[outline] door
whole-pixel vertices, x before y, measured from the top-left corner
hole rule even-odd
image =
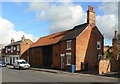
[[[88,63],[85,63],[81,62],[81,70],[88,71]]]
[[[64,69],[64,54],[61,54],[61,69]]]
[[[47,46],[43,47],[43,66],[46,67],[51,67],[52,63],[52,58],[53,60],[52,55],[52,46]]]
[[[10,64],[12,64],[12,57],[10,57]]]

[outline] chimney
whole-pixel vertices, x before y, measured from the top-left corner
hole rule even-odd
[[[11,41],[11,43],[14,43],[14,38],[12,38]]]
[[[23,34],[23,38],[22,36],[21,40],[25,40],[25,36]]]
[[[87,22],[88,24],[92,24],[95,25],[95,15],[96,15],[94,11],[94,7],[90,6],[88,6],[87,17]]]
[[[117,39],[117,31],[115,29],[114,38],[112,39]]]

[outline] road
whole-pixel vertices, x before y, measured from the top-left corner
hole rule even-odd
[[[24,70],[8,69],[7,67],[3,67],[5,68],[2,68],[2,81],[5,82],[116,82],[118,81],[117,77],[116,79],[114,78],[104,77],[98,76],[94,76],[80,75],[76,75],[64,74],[60,74],[45,72],[41,71],[29,70]]]

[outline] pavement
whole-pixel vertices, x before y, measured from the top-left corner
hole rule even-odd
[[[118,77],[113,77],[108,75],[110,74],[113,75],[117,73],[113,72],[107,74],[103,74],[101,75],[94,73],[96,74],[89,74],[95,72],[93,71],[94,72],[90,71],[89,73],[83,72],[77,72],[73,73],[68,71],[57,70],[53,69],[48,69],[44,68],[46,69],[42,68],[32,68],[31,66],[30,70],[39,71],[52,73],[59,74],[63,74],[74,75],[81,76],[94,77],[94,76],[100,78],[98,77],[102,78],[100,77],[110,79],[116,79]],[[6,66],[9,68],[13,68],[13,66],[9,65]]]

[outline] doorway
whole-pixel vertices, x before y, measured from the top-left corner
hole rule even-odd
[[[61,57],[61,69],[64,69],[64,55],[66,54],[62,54],[60,55]]]
[[[46,46],[44,47],[43,48],[43,66],[46,67],[51,67],[52,63],[52,46]]]

